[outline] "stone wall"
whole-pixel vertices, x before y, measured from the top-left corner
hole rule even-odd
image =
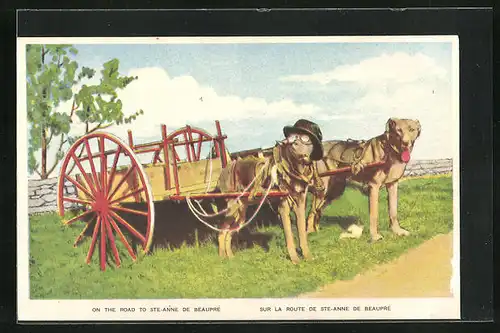
[[[452,172],[453,164],[452,159],[441,159],[437,160],[416,160],[414,161],[410,160],[405,171],[405,176],[408,177],[420,176],[429,175],[434,175],[450,173]]]
[[[44,180],[29,180],[28,194],[29,198],[29,214],[57,211],[57,188],[58,178],[51,178]],[[420,160],[410,161],[405,172],[405,176],[409,177],[418,176],[451,173],[452,169],[452,159],[441,159],[439,160]],[[76,197],[76,193],[74,185],[68,182],[64,185],[65,196]],[[75,204],[66,202],[64,206],[68,207],[75,206]]]
[[[28,206],[29,214],[57,211],[57,193],[58,177],[41,180],[36,180],[30,179],[28,185],[28,190],[29,202]],[[70,197],[76,197],[76,191],[74,185],[69,182],[66,182],[64,188],[65,196]],[[66,202],[64,207],[71,207],[75,205],[74,203]]]

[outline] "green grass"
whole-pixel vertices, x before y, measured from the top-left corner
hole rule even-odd
[[[260,246],[236,250],[234,259],[224,260],[218,257],[217,247],[211,241],[193,246],[185,246],[172,250],[158,248],[150,255],[141,257],[134,264],[120,248],[124,260],[121,268],[108,267],[104,273],[99,270],[97,248],[91,266],[84,263],[89,243],[89,238],[77,248],[73,248],[72,243],[81,230],[81,224],[70,227],[63,226],[58,216],[54,214],[33,216],[30,220],[30,273],[31,299],[96,299],[119,298],[217,298],[264,297],[288,297],[315,290],[321,286],[339,279],[349,279],[373,266],[391,260],[435,235],[450,232],[453,224],[452,205],[452,181],[449,176],[431,179],[413,179],[400,184],[399,195],[399,218],[402,226],[413,234],[408,237],[395,237],[388,229],[386,191],[381,191],[380,206],[380,229],[385,239],[377,243],[369,243],[368,220],[368,198],[356,190],[348,188],[343,196],[327,208],[322,219],[319,233],[309,234],[309,245],[316,260],[293,266],[287,258],[284,237],[281,228],[276,226],[258,228],[257,231],[272,235],[268,253]],[[361,239],[338,239],[343,230],[339,224],[357,219],[366,227]]]

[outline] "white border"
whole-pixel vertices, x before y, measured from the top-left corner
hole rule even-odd
[[[98,321],[123,320],[173,320],[178,321],[213,320],[356,320],[377,319],[381,320],[400,319],[460,319],[460,262],[459,143],[459,57],[458,36],[366,36],[312,37],[147,37],[125,38],[17,38],[17,194],[17,227],[18,321]],[[454,297],[446,298],[344,299],[285,298],[275,299],[182,299],[160,300],[29,300],[29,226],[27,193],[28,189],[27,154],[27,136],[25,66],[25,45],[31,43],[60,44],[189,44],[194,43],[217,44],[246,43],[277,43],[322,43],[327,42],[346,43],[423,42],[451,42],[453,47],[452,56],[452,75],[453,97],[455,154],[453,160],[453,209],[454,221],[453,244],[453,274],[450,285]],[[378,306],[390,306],[392,311],[353,311],[353,307]],[[349,306],[351,311],[321,311],[322,306]],[[149,312],[150,308],[155,307],[163,308],[170,306],[178,307],[179,312]],[[194,307],[220,307],[220,312],[194,312]],[[260,307],[281,307],[283,311],[260,312]],[[286,311],[286,307],[298,307],[303,306],[305,311]],[[136,308],[135,312],[120,312],[119,308]],[[116,307],[118,312],[104,312],[105,307]],[[183,307],[191,307],[191,312],[182,312]],[[147,308],[148,312],[139,312],[141,307]],[[94,312],[94,308],[100,308],[101,312]],[[316,311],[309,311],[311,307],[316,307]]]

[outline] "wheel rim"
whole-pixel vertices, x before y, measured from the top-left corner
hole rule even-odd
[[[81,205],[84,212],[64,222],[67,226],[79,221],[87,223],[75,241],[74,246],[78,245],[88,233],[92,231],[90,246],[85,261],[90,264],[97,242],[99,242],[100,262],[101,269],[105,270],[107,262],[107,252],[110,252],[118,268],[122,263],[117,245],[119,239],[126,253],[135,261],[137,257],[132,245],[139,243],[144,253],[148,252],[151,246],[154,227],[154,207],[151,187],[141,164],[132,150],[118,138],[106,133],[95,132],[79,139],[70,148],[62,164],[58,187],[58,206],[59,214],[63,217],[68,207],[66,203]],[[66,183],[73,184],[77,191],[77,196],[66,193],[65,188]],[[75,174],[68,173],[68,166],[71,162],[75,164]],[[76,151],[82,151],[81,156],[77,156]]]
[[[212,143],[213,136],[201,129],[195,127],[187,126],[177,130],[173,132],[167,137],[169,141],[173,142],[176,141],[187,142],[181,146],[183,146],[185,150],[186,158],[189,161],[198,161],[204,158],[202,155],[202,147],[204,143],[209,145],[214,144],[217,151],[218,151],[218,142],[216,141]],[[175,156],[178,161],[180,160],[176,151]],[[197,143],[192,143],[194,139]]]

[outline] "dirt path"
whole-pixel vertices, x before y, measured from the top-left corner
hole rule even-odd
[[[404,254],[392,262],[378,266],[371,270],[361,274],[349,281],[340,281],[324,286],[318,291],[302,295],[300,297],[347,298],[406,297],[445,297],[452,296],[450,290],[450,282],[452,271],[451,261],[452,255],[452,233],[444,235],[439,235]]]

